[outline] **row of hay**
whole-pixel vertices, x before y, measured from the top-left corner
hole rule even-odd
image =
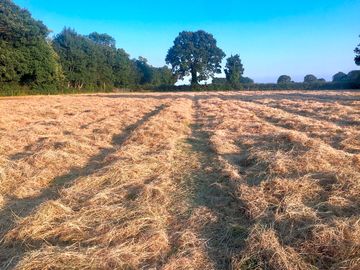
[[[83,167],[91,156],[95,155],[102,149],[112,147],[112,137],[116,134],[123,132],[128,126],[132,124],[159,105],[160,101],[153,99],[147,101],[134,99],[130,100],[111,99],[80,96],[61,96],[57,97],[30,97],[12,100],[0,100],[0,196],[4,205],[8,199],[22,199],[39,195],[44,188],[48,187],[55,177],[65,175],[74,169]]]
[[[360,104],[360,93],[359,96],[359,100],[349,102],[345,105],[339,101],[332,102],[330,106],[322,106],[325,104],[323,102],[310,100],[289,100],[285,98],[277,101],[270,99],[259,100],[258,102],[265,105],[272,107],[281,109],[292,113],[301,115],[320,120],[331,122],[345,127],[355,125],[359,126],[360,112],[359,106]]]
[[[358,269],[360,265],[360,198],[360,157],[331,147],[322,140],[310,137],[303,130],[290,130],[263,120],[269,117],[275,117],[274,111],[262,107],[261,118],[257,117],[260,109],[256,105],[234,100],[215,99],[200,101],[201,109],[208,117],[208,131],[214,134],[211,138],[212,145],[223,164],[223,173],[231,177],[237,184],[237,196],[245,206],[246,213],[253,223],[247,241],[246,247],[241,253],[234,256],[232,263],[233,268],[240,269]],[[335,135],[330,131],[328,135],[330,138]],[[291,115],[283,115],[283,121],[286,121],[286,117]]]
[[[15,269],[122,269],[157,268],[167,263],[171,266],[172,238],[177,232],[171,227],[175,220],[172,211],[181,205],[182,191],[177,182],[171,176],[175,173],[173,167],[177,143],[189,133],[188,126],[191,120],[191,100],[176,100],[167,107],[162,107],[159,112],[137,127],[125,142],[117,150],[107,157],[112,163],[85,177],[79,177],[72,186],[62,190],[59,200],[50,200],[42,204],[29,216],[19,221],[14,229],[5,235],[5,245],[11,246],[15,244],[32,247],[22,258]]]
[[[290,113],[281,109],[273,108],[266,106],[257,104],[250,102],[252,103],[243,103],[241,106],[256,113],[257,116],[271,124],[291,130],[295,130],[299,132],[305,132],[310,138],[319,138],[334,148],[346,151],[350,153],[360,153],[360,133],[359,126],[355,125],[349,126],[340,126],[333,123]],[[331,107],[331,104],[326,103],[321,107]]]

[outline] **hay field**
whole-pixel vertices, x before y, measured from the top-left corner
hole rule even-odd
[[[269,91],[265,92],[245,92],[113,94],[0,98],[0,269],[250,269],[296,270],[315,269],[360,269],[360,92]]]

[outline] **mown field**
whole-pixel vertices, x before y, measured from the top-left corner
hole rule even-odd
[[[310,269],[360,269],[360,92],[326,91],[269,91],[261,92],[163,93],[137,94],[105,94],[0,98],[0,269],[275,269],[283,270]]]

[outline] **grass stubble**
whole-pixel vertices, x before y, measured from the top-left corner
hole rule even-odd
[[[262,92],[191,93],[163,94],[123,94],[9,98],[0,100],[0,269],[290,269],[360,269],[360,203],[359,92],[283,92]]]

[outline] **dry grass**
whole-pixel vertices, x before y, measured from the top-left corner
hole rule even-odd
[[[360,96],[358,92],[273,91],[267,92],[188,93],[168,94],[118,94],[12,98],[0,99],[0,265],[1,269],[265,269],[360,269]]]
[[[233,267],[237,269],[359,269],[360,247],[359,236],[360,208],[360,170],[358,164],[359,156],[358,151],[359,125],[343,127],[315,117],[300,116],[282,109],[276,109],[258,104],[255,98],[225,94],[223,97],[201,101],[202,111],[208,118],[208,130],[214,134],[211,139],[213,147],[223,164],[223,172],[237,182],[237,195],[245,207],[246,212],[253,224],[251,228],[246,247],[233,262]],[[322,110],[333,106],[330,96],[321,106]],[[277,100],[275,94],[271,104],[276,104]],[[354,105],[353,111],[360,109]],[[352,144],[350,138],[355,138]],[[297,102],[301,105],[301,98]]]

